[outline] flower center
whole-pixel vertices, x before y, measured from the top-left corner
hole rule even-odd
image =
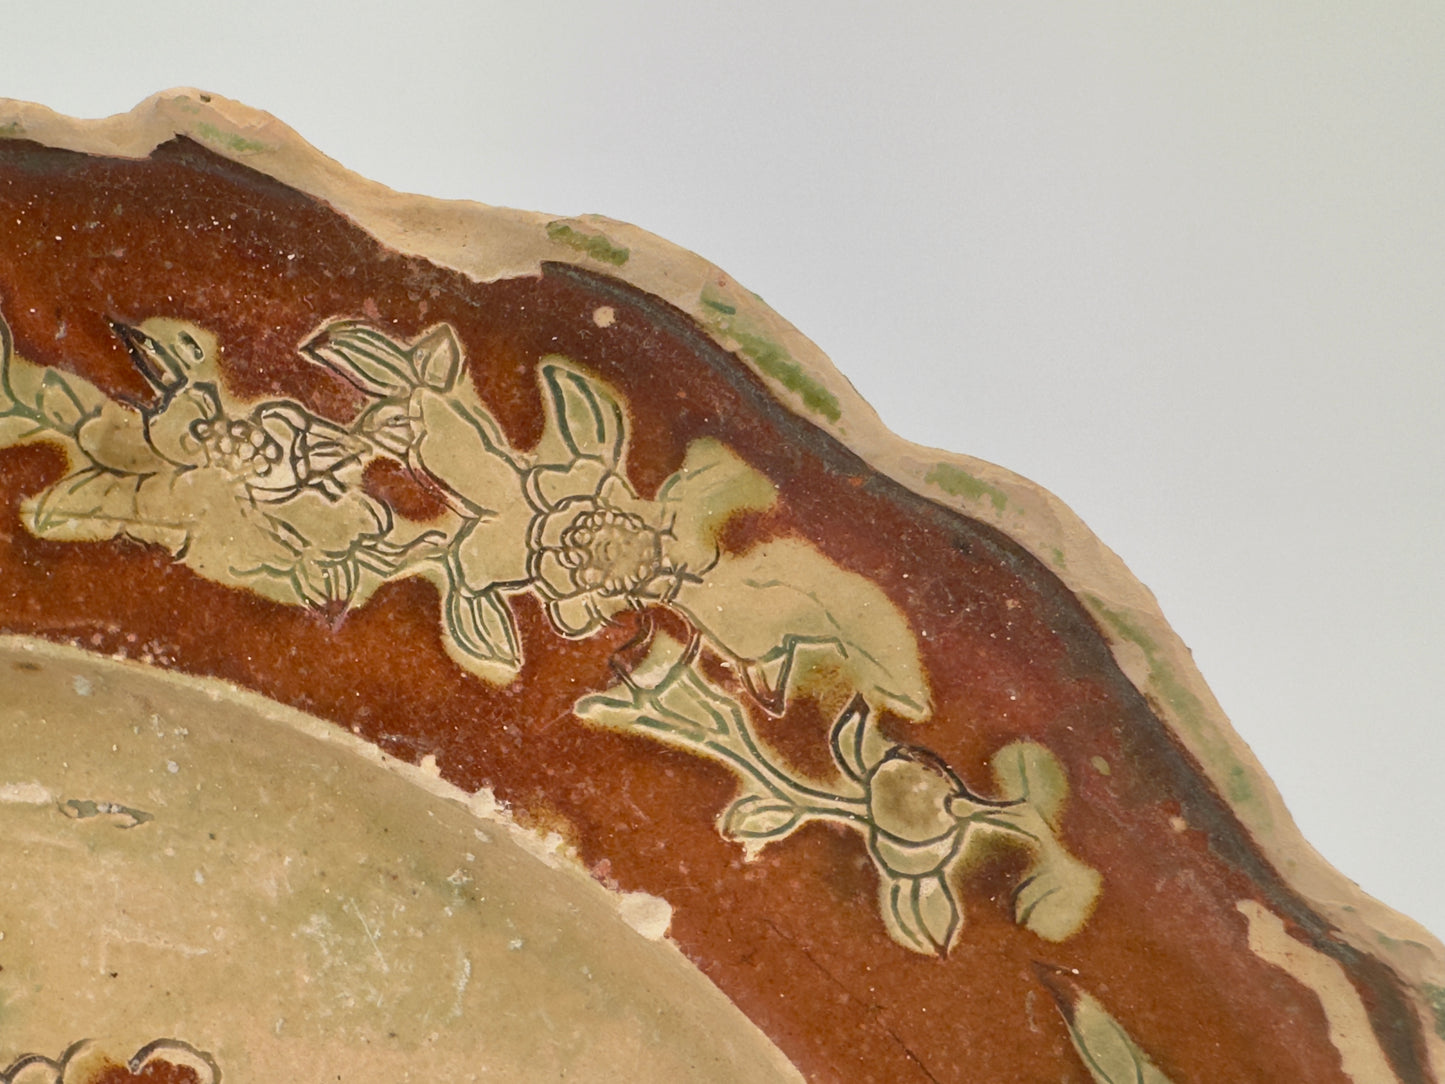
[[[913,842],[923,842],[947,833],[956,826],[956,819],[949,810],[948,800],[955,792],[951,781],[931,766],[901,756],[886,759],[872,777],[869,787],[870,814],[875,824],[883,830],[899,838]]]
[[[649,583],[661,570],[661,542],[657,531],[649,527],[640,516],[614,509],[602,508],[583,512],[577,515],[560,536],[562,562],[572,570],[572,578],[578,587],[608,596],[627,594]]]
[[[209,465],[219,467],[241,478],[267,477],[285,455],[282,446],[258,424],[248,419],[228,420],[223,418],[213,421],[201,420],[192,424],[192,432],[203,448]]]

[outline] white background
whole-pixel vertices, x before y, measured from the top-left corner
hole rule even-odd
[[[1374,894],[1445,935],[1445,732],[1445,572],[1445,56],[1445,4],[1422,3],[784,4],[171,3],[118,4],[0,0],[0,93],[88,117],[121,112],[170,85],[195,85],[273,112],[347,167],[399,189],[565,214],[595,211],[639,224],[718,263],[818,342],[900,435],[1003,464],[1060,494],[1155,592],[1236,725],[1273,775],[1309,840]]]

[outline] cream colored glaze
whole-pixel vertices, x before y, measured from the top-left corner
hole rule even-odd
[[[1223,794],[1235,793],[1234,811],[1287,881],[1363,951],[1383,956],[1413,985],[1432,1064],[1445,1075],[1445,1047],[1419,990],[1424,983],[1445,986],[1445,946],[1417,923],[1373,899],[1326,863],[1300,834],[1259,762],[1235,732],[1152,595],[1056,496],[1007,470],[974,458],[913,445],[892,434],[814,344],[734,280],[704,259],[635,227],[597,216],[558,220],[534,213],[400,194],[358,176],[323,156],[277,119],[232,101],[188,88],[159,93],[127,114],[95,121],[73,120],[31,103],[0,102],[0,132],[81,151],[139,157],[178,132],[331,204],[399,252],[418,255],[482,281],[536,272],[544,259],[588,263],[586,248],[564,243],[556,227],[567,227],[573,237],[604,237],[611,248],[630,252],[624,266],[598,261],[594,266],[652,293],[698,319],[721,345],[733,351],[776,391],[779,401],[835,435],[874,466],[915,491],[1003,530],[1052,569],[1092,610],[1129,679],[1145,694]],[[797,395],[749,357],[747,341],[768,341],[839,405],[832,419],[807,410]],[[708,300],[724,302],[737,313],[722,323]],[[942,465],[966,483],[952,486],[937,473]]]
[[[488,806],[330,725],[215,681],[186,678],[37,641],[0,639],[0,1006],[0,1068],[25,1051],[53,1056],[87,1036],[121,1059],[155,1038],[178,1038],[214,1055],[227,1080],[463,1081],[489,1079],[772,1081],[801,1079],[777,1049],[669,942],[642,936],[666,928],[665,902],[608,892],[547,841],[525,834]]]
[[[1326,957],[1291,937],[1281,919],[1254,901],[1239,901],[1237,908],[1249,922],[1249,944],[1252,951],[1316,993],[1329,1024],[1330,1037],[1340,1055],[1342,1072],[1358,1084],[1393,1081],[1395,1077],[1374,1037],[1364,1005],[1339,963]]]

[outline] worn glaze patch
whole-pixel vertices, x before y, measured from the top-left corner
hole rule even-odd
[[[135,664],[93,659],[75,649],[0,641],[0,669],[13,696],[0,706],[0,775],[10,793],[47,798],[0,804],[0,893],[6,900],[0,949],[0,1063],[9,1063],[5,1084],[108,1084],[133,1078],[103,1075],[122,1066],[138,1080],[215,1081],[569,1079],[785,1080],[791,1075],[779,1053],[671,945],[639,936],[623,912],[638,901],[616,898],[573,866],[542,861],[515,843],[516,830],[499,818],[478,818],[442,785],[418,786],[419,769],[384,762],[355,737],[213,682],[182,682]],[[76,819],[67,809],[73,806],[147,809],[146,821],[132,826],[114,815]],[[210,1075],[164,1077],[154,1065],[164,1059],[178,1066],[210,1066]],[[246,991],[246,1012],[236,1013],[235,992]],[[172,1031],[162,1042],[153,1032],[160,1020]]]

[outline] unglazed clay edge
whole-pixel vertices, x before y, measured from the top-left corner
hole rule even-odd
[[[328,203],[393,249],[485,281],[540,273],[543,262],[561,260],[600,270],[653,295],[690,315],[714,341],[744,362],[787,408],[832,435],[879,470],[918,494],[1005,532],[1047,566],[1089,609],[1122,669],[1192,756],[1290,886],[1312,901],[1348,940],[1371,953],[1382,953],[1410,984],[1437,1073],[1445,1073],[1445,1049],[1419,988],[1445,986],[1445,946],[1418,923],[1379,902],[1335,870],[1303,837],[1261,764],[1230,724],[1178,635],[1169,627],[1154,596],[1056,495],[1006,469],[972,457],[916,445],[894,435],[816,345],[752,293],[703,258],[638,227],[596,215],[568,218],[396,192],[340,166],[270,114],[192,87],[155,94],[127,113],[94,120],[69,118],[36,104],[0,99],[0,138],[34,139],[51,146],[94,154],[141,158],[174,136],[186,136],[210,150]]]

